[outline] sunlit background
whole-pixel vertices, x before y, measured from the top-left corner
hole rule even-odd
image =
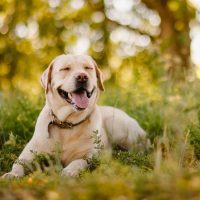
[[[44,90],[40,84],[40,77],[43,71],[55,56],[65,53],[72,53],[79,54],[88,53],[94,58],[103,72],[106,91],[99,96],[98,105],[107,105],[119,108],[138,121],[152,143],[152,148],[145,150],[141,144],[139,149],[135,148],[131,151],[121,151],[117,148],[112,154],[113,160],[110,156],[88,159],[90,169],[97,168],[90,174],[89,169],[82,172],[80,176],[75,179],[68,178],[64,179],[60,176],[59,156],[56,155],[55,161],[47,158],[47,166],[49,161],[49,168],[42,163],[41,170],[38,164],[44,160],[40,156],[34,161],[37,171],[30,174],[23,179],[14,181],[6,181],[0,178],[0,199],[67,199],[92,199],[96,198],[101,199],[200,199],[200,65],[200,0],[39,0],[0,0],[0,156],[0,176],[9,171],[27,142],[32,136],[37,118],[45,102]],[[93,137],[96,144],[102,148],[100,138]],[[31,165],[27,165],[28,171],[36,168]],[[56,145],[56,152],[60,152],[60,148]],[[139,142],[143,143],[143,139],[139,138]]]
[[[80,54],[87,53],[92,55],[104,72],[104,79],[111,82],[116,81],[120,86],[125,87],[140,76],[136,74],[142,73],[149,77],[148,80],[153,80],[161,76],[187,76],[187,71],[190,71],[190,79],[193,80],[191,77],[191,70],[196,65],[193,76],[200,77],[200,72],[198,66],[200,66],[200,1],[196,0],[169,0],[165,1],[145,0],[93,0],[89,1],[81,0],[51,0],[45,1],[37,0],[33,1],[25,0],[21,1],[13,0],[1,0],[0,6],[0,90],[7,90],[16,88],[38,94],[40,87],[38,83],[41,72],[47,67],[49,62],[57,55],[64,53],[71,53]]]

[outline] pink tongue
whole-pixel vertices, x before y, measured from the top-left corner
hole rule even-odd
[[[89,103],[89,99],[88,99],[86,91],[79,93],[71,93],[72,98],[72,102],[76,104],[77,107],[78,105],[78,107],[83,109],[87,108],[87,107]]]

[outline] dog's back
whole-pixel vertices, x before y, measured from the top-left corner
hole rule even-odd
[[[109,139],[112,144],[120,145],[120,146],[128,148],[134,147],[137,143],[137,142],[141,144],[143,139],[144,140],[148,143],[146,139],[146,133],[140,126],[137,121],[121,110],[118,109],[113,107],[107,106],[100,106],[103,122],[103,127],[106,132]]]

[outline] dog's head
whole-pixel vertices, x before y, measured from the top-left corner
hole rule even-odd
[[[41,83],[44,88],[46,93],[46,97],[52,99],[58,103],[62,104],[62,106],[72,106],[73,110],[80,111],[87,109],[91,104],[93,104],[96,99],[98,89],[103,91],[104,87],[102,81],[102,75],[100,70],[94,60],[90,56],[86,55],[75,55],[70,54],[66,55],[61,55],[57,57],[51,62],[49,66],[42,75],[41,79]]]

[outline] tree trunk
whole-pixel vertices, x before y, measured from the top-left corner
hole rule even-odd
[[[188,70],[190,66],[190,47],[189,26],[189,22],[190,18],[188,8],[187,2],[186,1],[182,1],[181,19],[177,14],[176,11],[174,12],[170,10],[167,4],[169,0],[143,0],[144,3],[150,8],[156,10],[159,14],[161,18],[161,26],[160,24],[161,31],[159,36],[155,41],[159,43],[167,61],[168,69],[171,75],[177,71]],[[182,27],[179,29],[176,27],[177,23],[181,23]]]

